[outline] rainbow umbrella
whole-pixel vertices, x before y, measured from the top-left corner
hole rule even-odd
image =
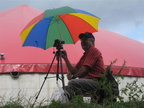
[[[94,15],[85,11],[77,9],[75,9],[65,6],[66,7],[61,7],[59,8],[46,10],[45,12],[36,17],[30,21],[21,33],[20,35],[22,39],[23,46],[30,46],[39,47],[43,49],[46,49],[52,47],[56,39],[61,40],[65,42],[65,44],[72,44],[76,43],[79,39],[78,40],[78,36],[80,33],[89,32],[93,33],[98,31],[98,23],[100,19]]]

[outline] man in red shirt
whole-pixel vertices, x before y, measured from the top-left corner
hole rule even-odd
[[[67,76],[67,77],[69,80],[68,84],[65,88],[68,93],[69,93],[69,97],[70,99],[75,95],[81,95],[85,92],[93,91],[97,91],[96,92],[98,95],[101,87],[97,80],[96,82],[94,79],[96,79],[100,80],[102,73],[103,75],[104,69],[104,64],[102,55],[100,51],[96,48],[95,47],[95,39],[92,33],[87,32],[79,35],[79,37],[81,41],[81,46],[84,51],[85,51],[83,55],[80,59],[78,63],[77,63],[75,67],[72,66],[67,56],[67,55],[66,51],[63,51],[62,56],[68,68],[69,72]]]

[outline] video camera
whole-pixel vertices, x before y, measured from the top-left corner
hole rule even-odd
[[[63,45],[65,42],[61,40],[57,39],[54,41],[54,45],[52,45],[58,49],[63,49]]]

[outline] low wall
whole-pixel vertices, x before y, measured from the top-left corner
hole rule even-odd
[[[25,74],[21,73],[17,78],[13,78],[10,74],[6,73],[8,74],[0,74],[0,104],[12,100],[18,100],[22,99],[24,103],[29,103],[27,102],[33,103],[35,100],[38,92],[39,92],[41,86],[44,81],[45,76],[46,78],[46,74],[40,74],[36,73],[30,74]],[[57,89],[56,80],[56,74],[49,74],[47,79],[46,80],[42,89],[39,96],[38,97],[37,102],[42,102],[42,100],[46,100],[47,101],[51,96],[52,92],[56,89]],[[124,89],[126,85],[129,81],[129,83],[137,79],[136,77],[124,77],[124,79],[123,79],[120,77],[116,78],[118,79],[120,83],[119,85],[120,91],[123,87]],[[138,77],[138,81],[137,84],[140,85],[144,82],[144,78],[142,78]],[[120,95],[124,97],[125,101],[129,99],[128,98],[127,96],[120,93]],[[68,81],[66,77],[66,75],[64,75],[65,77],[65,85],[66,85]],[[58,80],[60,85],[61,85],[61,81],[59,80]],[[144,91],[144,88],[141,89]]]

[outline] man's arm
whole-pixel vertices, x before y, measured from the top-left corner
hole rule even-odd
[[[71,74],[73,74],[77,73],[78,70],[77,69],[73,67],[68,58],[64,59],[68,69]]]
[[[74,67],[73,67],[68,58],[67,55],[66,51],[64,51],[66,50],[62,51],[62,57],[64,60],[70,73],[73,74],[77,73],[78,70]]]
[[[90,71],[90,67],[86,66],[82,66],[78,72],[74,74],[73,73],[73,78],[75,78],[79,77],[79,78],[84,76]]]
[[[67,76],[68,80],[75,79],[76,78],[80,78],[86,75],[90,70],[91,69],[87,66],[82,66],[80,70],[76,73],[74,74],[68,73]]]
[[[66,51],[62,51],[62,57],[64,60],[70,73],[70,75],[68,75],[68,79],[71,79],[71,75],[73,75],[73,79],[74,78],[80,77],[79,78],[85,75],[90,71],[90,67],[88,66],[82,66],[79,70],[74,67],[73,67],[68,58],[67,55]]]

